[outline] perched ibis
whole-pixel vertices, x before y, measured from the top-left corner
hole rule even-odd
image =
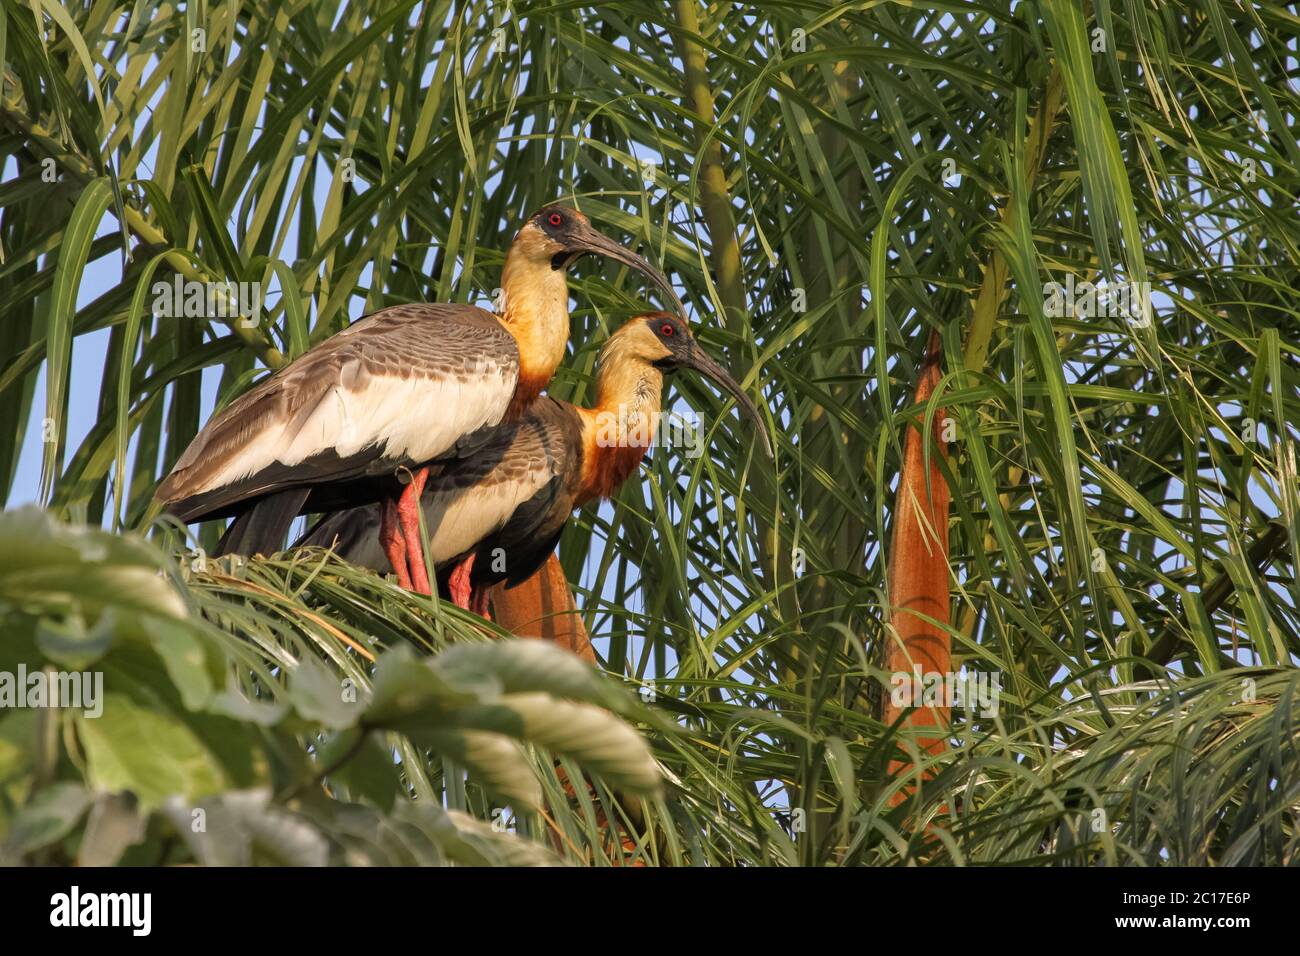
[[[248,554],[280,550],[294,517],[306,513],[322,513],[383,497],[384,536],[390,548],[403,541],[414,550],[405,557],[416,587],[428,588],[418,536],[416,506],[431,469],[474,454],[497,426],[520,417],[549,382],[564,355],[569,335],[567,268],[584,254],[596,254],[630,265],[646,274],[675,306],[681,306],[668,280],[650,263],[593,228],[586,216],[564,205],[549,205],[528,219],[512,241],[503,266],[498,315],[464,304],[416,304],[387,307],[354,323],[267,378],[208,421],[155,492],[165,510],[185,523],[234,516],[216,552]]]
[[[630,320],[612,335],[599,354],[595,407],[583,408],[547,396],[534,403],[523,417],[500,426],[469,455],[429,477],[420,501],[428,538],[428,556],[453,603],[486,616],[486,589],[503,580],[508,588],[528,578],[550,555],[571,512],[594,498],[610,496],[637,469],[657,433],[664,376],[680,368],[706,375],[734,398],[742,411],[755,422],[769,456],[770,446],[758,410],[733,379],[700,348],[683,320],[667,313],[651,313]],[[392,569],[402,581],[404,569],[389,559],[376,532],[384,521],[381,504],[371,504],[327,515],[296,544],[329,547],[346,560],[382,573]]]

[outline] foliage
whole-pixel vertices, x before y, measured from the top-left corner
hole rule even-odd
[[[417,662],[408,643],[383,653],[378,637],[302,609],[308,623],[294,628],[281,616],[290,597],[213,568],[190,585],[157,551],[137,539],[60,525],[30,507],[0,517],[1,669],[11,675],[64,671],[83,675],[78,707],[36,708],[26,679],[0,721],[0,822],[7,833],[0,850],[8,860],[239,864],[253,863],[559,863],[563,858],[542,843],[506,832],[516,809],[522,825],[541,835],[543,759],[520,745],[539,745],[628,793],[653,795],[660,777],[642,737],[605,707],[630,710],[630,698],[571,655],[539,641],[463,642]],[[492,808],[491,825],[466,814],[463,768],[472,776],[476,806]],[[447,809],[434,796],[434,781],[463,795]],[[372,679],[365,664],[378,656]]]
[[[558,196],[571,198],[605,230],[641,242],[677,279],[707,347],[724,355],[770,412],[779,460],[768,467],[718,398],[689,383],[680,397],[703,414],[708,446],[698,459],[664,448],[614,502],[582,513],[560,547],[606,670],[656,694],[636,715],[667,778],[663,797],[642,801],[638,857],[660,863],[1138,862],[1283,863],[1295,861],[1300,498],[1296,468],[1300,223],[1296,12],[1274,3],[1029,2],[700,5],[694,0],[597,5],[293,2],[16,4],[4,4],[0,209],[0,488],[12,501],[20,455],[40,457],[51,510],[92,524],[147,530],[152,487],[200,427],[213,391],[220,402],[370,308],[410,300],[486,301],[495,287],[504,243],[523,214]],[[329,729],[329,713],[272,691],[290,661],[312,660],[368,689],[370,647],[460,648],[477,627],[319,555],[299,555],[170,584],[190,612],[118,643],[205,648],[207,669],[152,650],[168,718],[188,726],[221,667],[290,709],[275,723],[217,715],[265,751],[272,795],[236,798],[229,820],[291,812],[340,853],[341,833],[376,832],[300,796],[289,810],[276,797],[321,763],[287,744]],[[885,567],[904,424],[926,418],[907,399],[929,329],[943,333],[945,378],[935,403],[951,420],[953,649],[965,669],[1002,678],[998,717],[956,714],[951,751],[921,764],[936,775],[899,808],[888,804],[908,783],[885,772],[906,737],[878,724],[866,703],[875,650],[888,639]],[[581,400],[603,335],[641,307],[641,287],[590,263],[574,283],[574,354],[552,392]],[[153,317],[151,283],[177,274],[266,283],[271,307],[261,325]],[[1150,323],[1109,315],[1053,314],[1043,287],[1066,278],[1151,283]],[[568,859],[603,859],[595,807],[566,799],[552,761],[531,757]],[[479,783],[446,786],[437,760],[398,750],[413,814],[446,805],[491,820]],[[33,825],[69,840],[71,810],[108,796],[56,790]],[[255,778],[196,755],[173,772],[247,793]],[[398,834],[450,832],[441,817],[408,827],[379,801],[359,797]],[[106,632],[57,614],[64,641],[94,645]],[[99,411],[81,442],[73,440],[71,392]],[[109,568],[149,564],[123,543],[99,580],[117,593]],[[103,365],[101,382],[73,380],[75,356]],[[60,762],[37,790],[88,778]],[[616,818],[629,810],[597,784],[601,805]],[[145,621],[127,601],[109,620]]]

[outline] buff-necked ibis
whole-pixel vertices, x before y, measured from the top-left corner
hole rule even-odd
[[[503,580],[510,587],[528,578],[550,555],[571,512],[596,497],[609,497],[638,467],[657,431],[664,375],[678,369],[690,369],[707,376],[733,397],[744,414],[756,422],[766,453],[772,454],[758,409],[729,375],[699,347],[683,319],[664,313],[654,313],[631,319],[610,337],[599,357],[595,406],[586,409],[547,396],[537,401],[522,418],[499,427],[470,455],[430,477],[421,498],[431,560],[454,603],[486,615],[486,589]],[[394,570],[402,581],[402,568],[388,559],[375,532],[384,521],[380,505],[367,505],[327,515],[296,544],[329,547],[346,560],[379,572]]]
[[[681,306],[668,280],[647,261],[593,228],[585,215],[563,205],[550,205],[529,218],[514,238],[504,262],[497,315],[469,305],[419,304],[392,306],[365,317],[296,359],[213,416],[185,451],[155,493],[165,510],[186,523],[235,516],[216,553],[249,554],[279,550],[296,515],[330,511],[387,495],[385,523],[405,529],[403,539],[415,550],[406,557],[417,585],[425,578],[423,555],[419,553],[416,506],[431,463],[438,465],[473,453],[494,427],[521,415],[548,384],[565,353],[569,332],[567,268],[583,254],[602,255],[645,272],[675,306]],[[403,488],[392,479],[398,474],[410,479]]]

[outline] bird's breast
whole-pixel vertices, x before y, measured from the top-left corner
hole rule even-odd
[[[651,436],[632,433],[607,420],[608,415],[583,409],[583,453],[581,473],[575,503],[580,506],[594,499],[611,497],[626,480],[637,471],[650,446]]]

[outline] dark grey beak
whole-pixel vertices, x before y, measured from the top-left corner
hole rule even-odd
[[[742,414],[753,421],[762,440],[764,451],[769,459],[774,459],[774,454],[764,422],[756,406],[740,386],[730,375],[696,344],[692,341],[688,350],[677,360],[679,367],[693,369],[711,380],[735,399]]]
[[[685,316],[686,311],[668,279],[648,261],[601,233],[584,225],[577,228],[568,240],[570,250],[575,253],[574,258],[582,254],[595,254],[621,262],[638,270],[647,276],[664,293],[678,315]]]

